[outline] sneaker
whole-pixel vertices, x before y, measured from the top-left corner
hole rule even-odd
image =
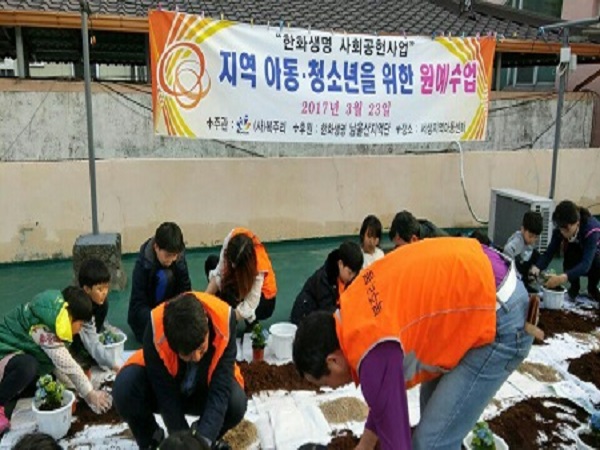
[[[231,446],[226,442],[222,440],[219,440],[212,444],[211,450],[232,450]]]
[[[569,288],[567,292],[567,293],[569,300],[574,301],[576,301],[575,300],[579,294],[579,289],[577,289]]]
[[[595,301],[600,303],[600,290],[597,288],[593,289],[588,289],[588,296]]]
[[[10,425],[10,421],[6,416],[4,407],[0,407],[0,435],[1,435],[10,429],[11,423]]]

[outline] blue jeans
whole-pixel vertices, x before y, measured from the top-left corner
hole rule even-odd
[[[528,309],[528,294],[522,282],[518,280],[516,289],[510,297],[497,311],[496,337],[493,343],[468,351],[458,365],[448,373],[434,380],[420,385],[421,419],[412,436],[413,450],[428,450],[437,449],[460,450],[462,441],[477,421],[485,408],[510,375],[528,355],[534,339],[524,331],[524,326]]]

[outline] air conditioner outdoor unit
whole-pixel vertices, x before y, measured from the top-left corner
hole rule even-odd
[[[537,244],[538,251],[544,251],[548,245],[552,234],[552,214],[554,205],[551,199],[542,197],[513,189],[491,189],[491,196],[488,230],[488,235],[495,245],[503,247],[510,236],[516,231],[520,229],[524,213],[528,211],[535,211],[540,213],[543,218],[543,229]]]

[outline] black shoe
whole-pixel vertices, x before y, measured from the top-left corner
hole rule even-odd
[[[211,450],[232,450],[231,446],[226,442],[222,440],[218,440],[212,445]]]
[[[579,288],[575,289],[571,288],[569,288],[567,292],[568,297],[573,301],[576,299],[579,294]]]
[[[158,449],[160,444],[161,444],[165,437],[165,434],[163,429],[159,427],[155,430],[155,431],[152,436],[152,443],[147,447],[145,447],[145,449],[150,450],[154,450]]]
[[[600,290],[596,289],[588,289],[588,296],[595,301],[600,303]]]

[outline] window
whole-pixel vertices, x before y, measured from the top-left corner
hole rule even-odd
[[[14,77],[15,75],[15,71],[12,69],[0,69],[0,77]]]
[[[563,0],[512,0],[512,5],[514,8],[521,9],[549,16],[555,17],[560,19],[562,14],[562,10]]]
[[[556,68],[545,66],[534,66],[510,69],[507,69],[507,84],[514,86],[538,86],[544,88],[554,85],[556,77]],[[561,19],[563,0],[511,0],[513,7]]]

